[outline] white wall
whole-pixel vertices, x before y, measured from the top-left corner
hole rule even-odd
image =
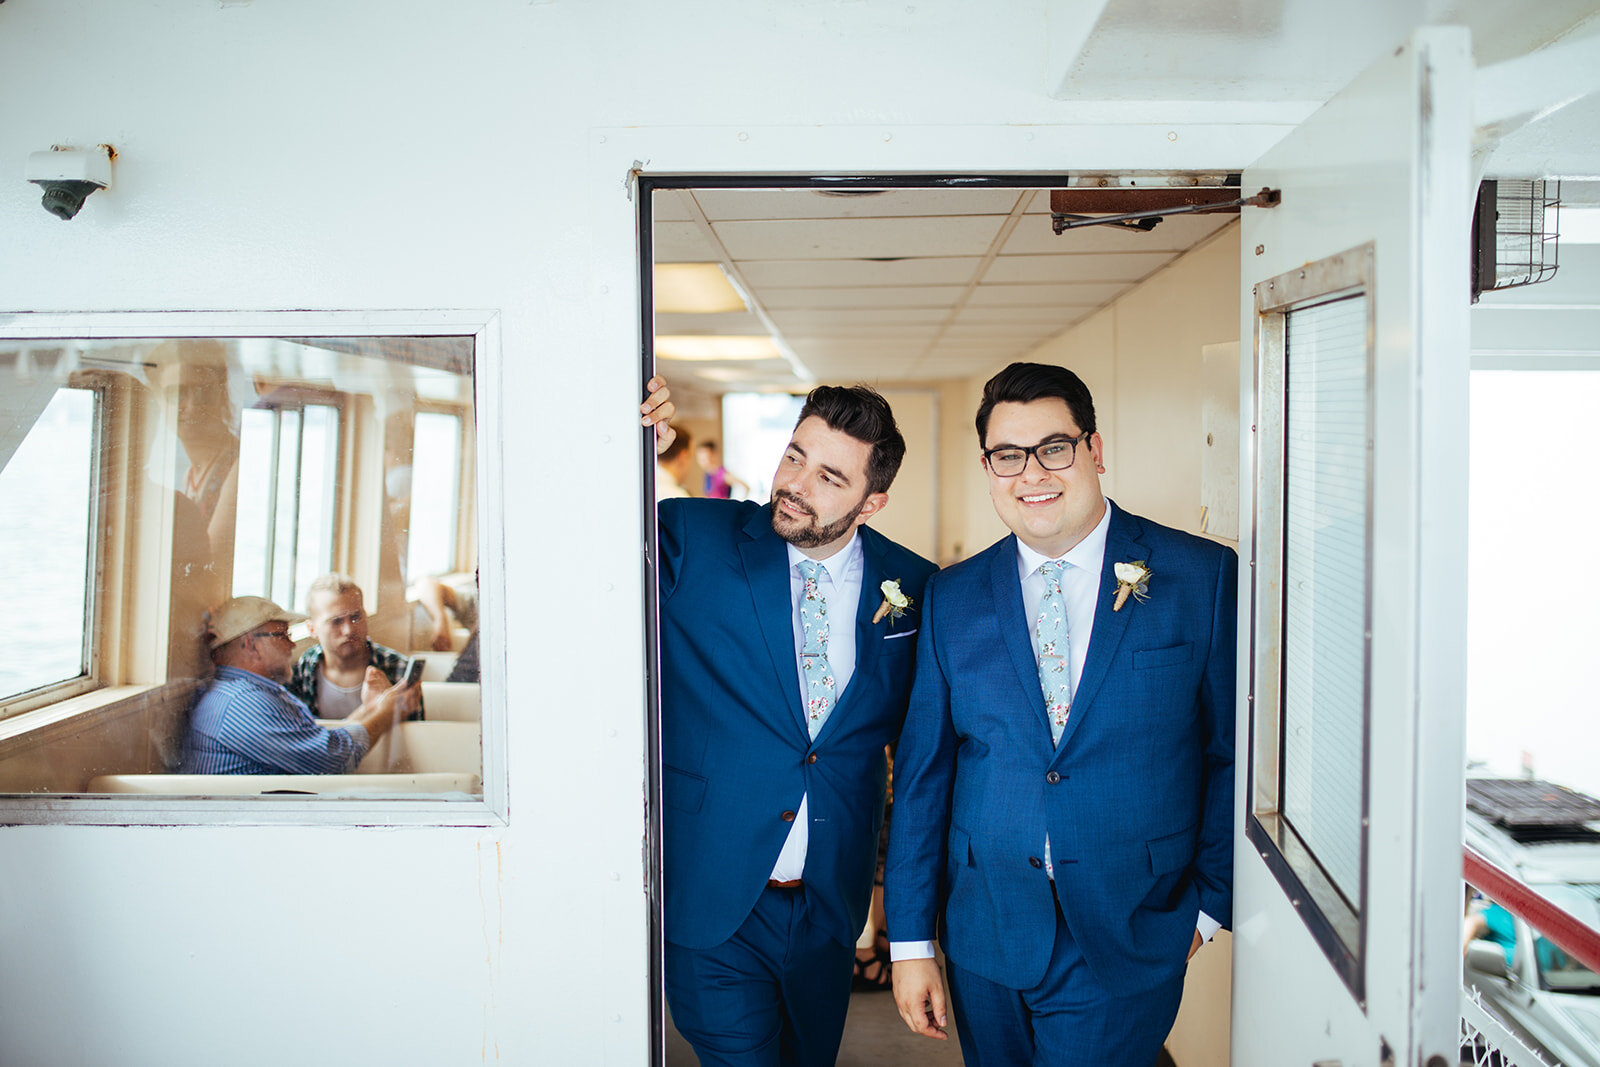
[[[484,581],[504,583],[506,618],[485,620],[486,654],[508,661],[509,690],[486,694],[487,715],[507,718],[510,818],[489,828],[0,827],[0,1024],[6,1063],[644,1063],[647,1051],[647,931],[641,860],[644,729],[633,209],[626,190],[629,167],[694,171],[1056,171],[1067,159],[1109,168],[1235,168],[1254,159],[1282,128],[1169,122],[1173,110],[1050,101],[1043,0],[921,0],[917,5],[715,0],[681,4],[513,2],[88,2],[0,4],[0,299],[8,310],[476,308],[498,312],[501,346],[480,369],[504,417],[482,485],[515,486],[503,501],[506,559],[483,559]],[[53,144],[116,145],[116,181],[68,224],[47,216],[21,175],[25,155]],[[1118,410],[1114,454],[1126,504],[1170,521],[1191,514],[1194,493],[1151,474],[1176,440],[1128,433]],[[1143,361],[1113,382],[1118,393],[1142,383],[1180,400],[1182,384],[1145,380],[1164,353],[1133,339]]]

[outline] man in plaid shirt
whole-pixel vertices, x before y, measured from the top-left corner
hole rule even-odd
[[[287,690],[304,702],[316,719],[342,719],[360,706],[362,682],[368,665],[378,668],[394,685],[399,683],[409,657],[368,639],[368,622],[362,592],[350,576],[334,573],[321,576],[311,584],[307,595],[308,627],[319,644],[306,652],[295,665]],[[409,717],[416,720],[424,717],[419,689],[416,708]]]

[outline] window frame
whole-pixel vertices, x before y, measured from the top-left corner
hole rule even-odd
[[[86,552],[84,576],[86,584],[83,618],[84,631],[80,646],[82,669],[78,675],[9,695],[0,694],[0,722],[4,722],[38,708],[52,705],[104,687],[107,683],[100,653],[105,623],[106,598],[100,594],[108,543],[115,535],[109,530],[100,495],[107,485],[110,461],[105,443],[112,435],[107,433],[108,406],[106,402],[107,384],[91,371],[74,384],[70,379],[58,387],[82,390],[90,394],[93,407],[90,425],[90,452]]]
[[[504,644],[504,597],[498,581],[505,561],[503,463],[490,444],[500,439],[502,414],[500,314],[494,310],[426,309],[409,311],[31,312],[7,316],[0,337],[17,341],[142,338],[473,337],[474,448],[472,458],[480,567],[488,580],[480,585],[480,619],[485,621],[480,649],[482,718],[482,796],[471,800],[384,799],[318,800],[275,796],[189,797],[91,794],[0,794],[0,823],[107,826],[146,825],[464,826],[505,826],[509,815]],[[100,687],[100,693],[80,694],[73,708],[57,709],[62,697],[27,711],[0,722],[0,753],[43,742],[67,721],[90,715],[112,716],[166,683]],[[116,493],[123,484],[116,470],[103,470],[97,488]],[[102,469],[120,442],[103,437],[98,442]],[[120,593],[99,598],[105,611],[120,610]],[[103,639],[112,645],[121,641],[121,618]],[[123,542],[111,549],[132,556],[126,530],[118,529]],[[108,561],[103,553],[94,571],[98,585]]]

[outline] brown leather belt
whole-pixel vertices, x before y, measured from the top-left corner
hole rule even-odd
[[[776,889],[797,889],[802,887],[803,883],[802,879],[795,879],[784,881],[769,879],[767,884],[767,888]]]

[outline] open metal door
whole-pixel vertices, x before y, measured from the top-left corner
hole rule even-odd
[[[1241,376],[1246,437],[1242,513],[1249,518],[1247,609],[1242,612],[1241,691],[1250,694],[1241,730],[1234,957],[1233,1064],[1269,1067],[1457,1064],[1465,612],[1471,52],[1466,30],[1434,26],[1416,31],[1245,172],[1245,188],[1281,190],[1281,204],[1244,212],[1242,233],[1243,333],[1255,346]]]

